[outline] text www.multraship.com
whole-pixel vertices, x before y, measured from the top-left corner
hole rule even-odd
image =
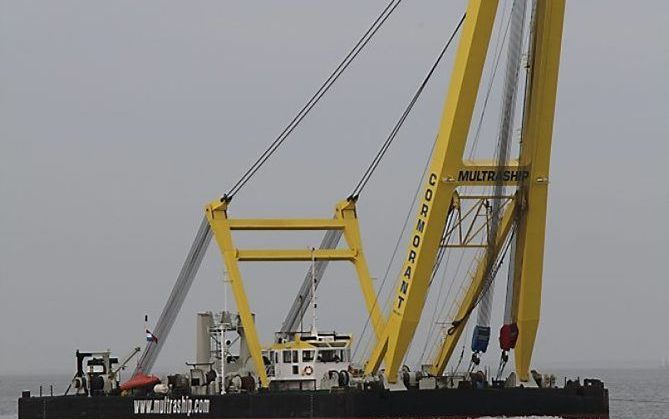
[[[172,399],[166,398],[162,399],[138,400],[134,400],[134,414],[182,414],[188,416],[195,414],[208,414],[210,410],[210,400],[206,399],[191,399],[187,397],[183,397],[180,399]]]

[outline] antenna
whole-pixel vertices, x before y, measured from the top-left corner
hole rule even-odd
[[[315,248],[311,247],[311,280],[312,308],[312,322],[311,333],[313,336],[317,336],[317,308],[316,285],[315,257]]]

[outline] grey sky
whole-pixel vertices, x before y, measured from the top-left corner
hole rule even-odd
[[[200,220],[203,205],[226,190],[295,113],[381,9],[384,1],[181,2],[173,1],[0,1],[0,372],[68,372],[74,367],[73,350],[111,348],[120,355],[143,340],[143,314],[156,321]],[[669,188],[665,182],[669,132],[669,34],[666,1],[571,0],[567,8],[553,150],[542,320],[535,355],[536,365],[656,365],[669,351],[666,257],[669,249]],[[327,97],[232,204],[233,216],[330,216],[336,201],[348,195],[462,13],[465,1],[406,1]],[[372,275],[382,276],[425,159],[435,135],[452,61],[449,55],[360,201],[359,213]],[[223,306],[222,264],[213,245],[157,366],[159,370],[178,368],[194,357],[194,312]],[[248,289],[265,343],[278,327],[302,277],[305,265],[245,267]],[[321,293],[323,327],[359,333],[365,314],[353,270],[346,266],[333,268]],[[318,245],[318,234],[289,238],[293,246]],[[497,120],[493,115],[481,131],[486,142],[493,139]],[[263,243],[258,237],[248,236],[241,243]]]

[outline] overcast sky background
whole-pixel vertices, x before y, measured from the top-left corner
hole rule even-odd
[[[225,192],[297,111],[384,6],[384,1],[181,2],[175,1],[0,1],[0,373],[70,372],[74,367],[74,349],[99,350],[109,347],[120,356],[143,341],[143,314],[156,321],[195,233],[205,203]],[[669,242],[667,167],[669,148],[669,53],[668,4],[663,1],[568,1],[553,146],[542,318],[534,359],[535,366],[657,366],[669,353],[669,279],[665,268]],[[367,49],[285,145],[232,203],[231,214],[238,217],[330,217],[336,202],[347,196],[392,126],[463,11],[466,1],[404,1]],[[437,128],[453,58],[449,54],[359,202],[359,216],[372,276],[382,277]],[[155,369],[178,370],[194,358],[195,312],[223,307],[222,263],[213,245]],[[247,288],[264,343],[278,329],[307,265],[244,266]],[[358,334],[366,316],[352,267],[339,265],[330,271],[320,292],[322,328]],[[494,143],[497,118],[493,112],[482,129],[482,142]],[[296,247],[318,246],[318,233],[289,238]],[[239,239],[243,245],[279,242],[250,235]],[[493,340],[490,358],[494,364],[499,354]],[[500,107],[493,94],[490,113]]]

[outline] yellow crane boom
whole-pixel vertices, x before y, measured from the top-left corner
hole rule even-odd
[[[516,240],[513,311],[519,330],[519,338],[515,349],[516,371],[521,381],[529,380],[529,368],[540,315],[544,241],[546,217],[548,177],[565,0],[537,0],[531,43],[531,58],[529,64],[529,87],[526,93],[521,151],[517,166],[501,168],[485,161],[475,162],[462,160],[498,4],[496,0],[470,0],[468,7],[441,122],[425,185],[418,204],[418,212],[390,314],[381,337],[377,342],[366,365],[365,373],[376,374],[384,361],[386,381],[394,383],[421,317],[435,260],[448,216],[458,187],[466,185],[482,186],[491,185],[503,175],[504,183],[518,187],[512,204],[507,207],[496,240],[498,252],[512,230],[512,223],[516,223]],[[444,340],[431,366],[431,374],[442,374],[471,312],[470,308],[484,290],[485,262],[483,257],[459,307],[457,320]]]
[[[374,348],[364,371],[369,374],[375,374],[384,360],[386,379],[392,383],[397,382],[397,375],[419,322],[427,294],[429,282],[452,199],[458,185],[458,176],[463,166],[463,156],[498,4],[498,0],[474,0],[469,2],[458,48],[456,54],[454,68],[440,126],[428,171],[427,179],[417,207],[418,211],[406,258],[401,273],[401,278],[383,335]]]

